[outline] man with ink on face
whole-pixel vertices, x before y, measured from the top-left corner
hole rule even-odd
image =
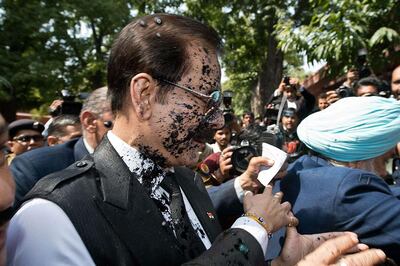
[[[68,265],[180,265],[188,261],[203,265],[232,263],[258,265],[263,264],[269,234],[286,225],[297,225],[297,220],[290,212],[290,204],[281,202],[282,193],[273,194],[268,186],[262,194],[242,193],[244,206],[247,216],[239,218],[231,228],[222,233],[215,211],[200,178],[189,169],[181,166],[192,166],[198,161],[198,154],[213,131],[223,126],[223,115],[219,108],[221,100],[220,81],[220,68],[217,57],[221,41],[215,31],[194,20],[176,15],[157,14],[137,19],[124,28],[113,45],[108,64],[108,85],[112,108],[115,117],[113,130],[108,132],[92,156],[88,156],[64,170],[41,179],[25,198],[25,203],[12,219],[9,230],[8,255],[11,265],[54,265],[62,263]],[[256,179],[260,165],[270,166],[274,163],[266,158],[255,157],[244,174]]]

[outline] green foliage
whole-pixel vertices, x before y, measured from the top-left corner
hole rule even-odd
[[[0,92],[0,100],[11,96],[15,97],[20,109],[27,111],[35,107],[39,112],[46,109],[61,89],[68,89],[74,92],[89,91],[105,85],[106,81],[106,67],[107,55],[116,34],[136,15],[141,15],[158,11],[178,12],[182,2],[173,0],[161,1],[126,0],[95,0],[91,1],[69,0],[60,0],[56,1],[48,0],[1,0],[0,5],[1,16],[0,21],[0,73],[13,87],[13,93]]]
[[[157,12],[183,13],[198,19],[214,27],[223,38],[226,47],[221,61],[229,80],[222,88],[235,91],[234,105],[238,112],[249,109],[254,97],[267,98],[275,88],[276,79],[280,75],[283,61],[276,53],[274,41],[278,39],[280,48],[284,53],[284,60],[287,67],[284,73],[301,78],[306,74],[299,69],[302,56],[305,52],[309,61],[327,60],[333,72],[339,72],[345,67],[354,64],[359,49],[367,47],[369,60],[374,70],[391,60],[383,55],[392,54],[396,45],[400,43],[399,28],[400,1],[394,0],[241,0],[158,0],[95,0],[91,1],[63,0],[56,1],[46,0],[1,0],[0,5],[0,70],[1,80],[7,81],[11,86],[0,86],[0,100],[15,98],[20,110],[29,110],[35,107],[40,112],[56,97],[57,91],[68,89],[76,92],[89,91],[105,84],[105,78],[107,55],[116,33],[135,16]]]
[[[384,41],[393,42],[399,42],[400,38],[400,35],[393,29],[385,27],[381,27],[374,33],[369,42],[369,46],[372,47],[380,44],[384,44],[386,42]]]
[[[280,46],[284,52],[290,50],[294,50],[298,52],[306,52],[309,62],[324,60],[330,65],[331,74],[336,74],[341,72],[347,67],[356,65],[358,51],[363,48],[368,50],[368,56],[369,62],[373,69],[378,69],[389,62],[391,58],[385,58],[383,51],[387,52],[394,51],[394,47],[399,44],[399,35],[400,5],[399,1],[393,0],[310,0],[308,8],[308,19],[300,20],[293,17],[285,23],[276,24],[276,29],[280,42]]]
[[[222,58],[222,64],[229,79],[228,83],[224,84],[224,88],[233,90],[236,93],[233,99],[235,110],[239,113],[246,109],[250,110],[250,102],[254,93],[255,86],[260,77],[266,67],[275,68],[266,64],[268,56],[268,44],[270,37],[274,38],[274,25],[285,19],[283,16],[286,5],[279,1],[256,0],[252,1],[235,0],[231,1],[221,0],[210,1],[204,0],[199,1],[195,0],[187,0],[185,2],[188,8],[186,14],[196,18],[214,27],[224,40],[225,52]],[[293,55],[289,59],[290,63],[299,64],[298,55]],[[275,89],[274,84],[270,83],[265,90],[271,92]],[[270,95],[262,95],[265,99]],[[273,72],[278,70],[272,69]]]

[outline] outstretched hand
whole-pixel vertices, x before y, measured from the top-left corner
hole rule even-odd
[[[309,265],[331,265],[343,262],[348,266],[374,265],[385,260],[385,255],[381,250],[371,249],[369,250],[367,245],[359,243],[358,239],[356,234],[349,232],[333,232],[308,235],[302,235],[297,232],[296,228],[292,227],[287,228],[286,240],[280,256],[271,263],[274,265],[298,265],[302,266]],[[357,252],[355,254],[347,255],[344,254]]]

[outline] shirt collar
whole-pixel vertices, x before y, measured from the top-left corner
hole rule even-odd
[[[89,153],[89,154],[93,154],[94,153],[94,149],[87,141],[83,136],[83,142],[86,149]]]

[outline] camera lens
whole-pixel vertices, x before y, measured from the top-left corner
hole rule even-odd
[[[232,157],[232,164],[234,168],[237,172],[241,173],[245,172],[248,166],[250,161],[253,157],[257,156],[257,152],[256,151],[253,147],[249,146],[244,146],[239,148],[238,148],[233,152]]]

